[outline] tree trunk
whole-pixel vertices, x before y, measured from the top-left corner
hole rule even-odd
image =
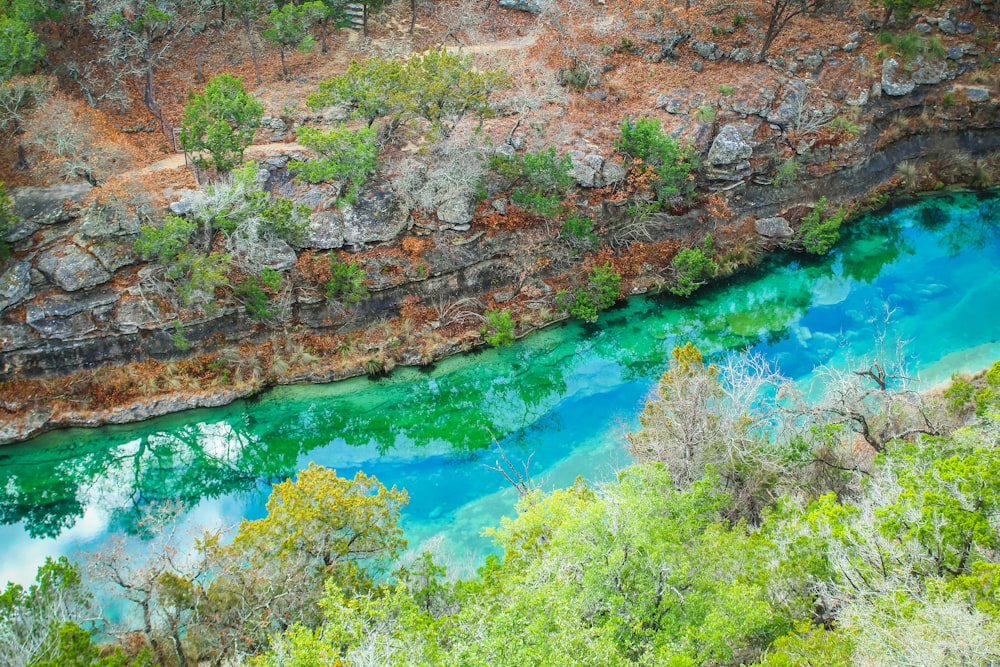
[[[284,54],[284,49],[282,46],[279,50],[280,59],[282,70],[283,77],[287,80],[288,78],[288,72],[285,61]]]
[[[252,37],[251,17],[249,13],[243,13],[243,22],[245,31],[249,46],[251,56],[254,66],[257,86],[262,82],[257,52]]]
[[[320,23],[321,27],[321,53],[328,53],[328,45],[327,36],[329,16],[325,16]]]
[[[363,22],[363,36],[368,38],[368,5],[363,3],[363,16],[362,14]]]
[[[410,0],[411,12],[411,20],[409,29],[408,33],[411,37],[414,33],[417,16],[417,0]]]

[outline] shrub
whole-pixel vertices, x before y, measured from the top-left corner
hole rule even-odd
[[[566,155],[557,160],[555,148],[551,146],[539,152],[510,156],[497,155],[491,158],[490,167],[494,172],[518,185],[512,194],[511,199],[514,203],[542,217],[554,217],[559,213],[561,198],[575,182],[570,172],[572,168],[572,159]]]
[[[163,225],[159,227],[145,225],[140,227],[140,235],[134,245],[135,250],[146,260],[154,260],[165,265],[171,264],[187,247],[191,237],[197,228],[197,223],[172,215],[167,215],[164,220]]]
[[[843,207],[839,207],[836,213],[828,218],[823,217],[827,204],[825,197],[821,197],[811,212],[802,219],[799,232],[799,237],[805,250],[810,253],[821,255],[826,254],[835,244],[839,239],[839,229],[843,221],[845,214]]]
[[[691,146],[679,144],[676,139],[664,133],[657,118],[641,118],[631,122],[623,122],[621,126],[621,136],[617,143],[618,150],[633,160],[639,160],[651,166],[657,178],[653,186],[659,200],[663,202],[676,195],[688,196],[693,189],[693,181],[689,178],[696,165],[696,156]]]
[[[298,131],[298,141],[318,153],[320,157],[308,161],[294,160],[289,163],[289,169],[297,173],[297,177],[311,183],[317,183],[328,180],[337,180],[343,183],[347,189],[342,199],[349,203],[355,200],[361,187],[376,168],[378,155],[375,130],[370,127],[352,130],[342,125],[325,132],[313,128],[303,127]]]
[[[330,256],[331,279],[326,282],[326,297],[346,305],[353,305],[368,297],[369,293],[368,289],[363,282],[365,275],[364,270],[354,262],[344,262],[336,254],[331,251]]]
[[[492,309],[485,312],[486,322],[482,328],[481,332],[488,344],[493,347],[510,346],[515,340],[515,325],[509,309],[498,310]]]
[[[773,182],[775,186],[780,187],[794,183],[798,180],[801,170],[801,164],[794,158],[788,158],[781,163],[776,170]]]
[[[615,271],[610,262],[596,267],[590,272],[586,286],[582,289],[572,294],[566,291],[561,291],[557,297],[557,304],[571,315],[589,322],[596,322],[599,312],[611,307],[617,301],[621,288],[621,275]]]
[[[593,221],[573,210],[563,222],[560,234],[561,238],[565,239],[573,251],[584,250],[594,250],[599,244],[599,239],[593,231]]]
[[[718,267],[712,256],[714,252],[714,242],[710,234],[707,234],[699,246],[681,249],[672,260],[671,264],[676,280],[676,284],[669,288],[671,292],[679,296],[687,297],[700,287],[718,271]]]
[[[13,209],[13,204],[6,190],[5,183],[0,180],[0,264],[6,262],[10,256],[10,248],[6,238],[17,222],[17,217]]]

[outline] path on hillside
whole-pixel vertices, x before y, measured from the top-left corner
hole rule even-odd
[[[252,157],[261,157],[269,155],[305,151],[312,152],[307,148],[297,143],[277,142],[273,143],[251,145],[246,149],[245,156]],[[177,153],[138,170],[139,173],[148,173],[156,171],[181,168],[186,165],[185,154]]]

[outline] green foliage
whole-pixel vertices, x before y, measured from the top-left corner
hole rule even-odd
[[[595,250],[601,241],[593,230],[593,221],[588,217],[583,216],[573,210],[566,217],[562,224],[560,237],[566,240],[574,252],[581,250]]]
[[[723,95],[730,95],[735,91],[735,87],[730,85],[722,84],[717,87],[718,92]]]
[[[781,187],[795,183],[798,179],[802,170],[801,164],[794,157],[783,160],[776,170],[773,183],[776,187]]]
[[[355,201],[360,189],[375,170],[377,164],[378,150],[375,131],[370,127],[352,130],[342,124],[325,132],[313,128],[303,127],[298,130],[298,141],[317,152],[321,156],[315,160],[305,161],[292,160],[289,164],[289,169],[297,173],[299,178],[314,183],[330,180],[337,180],[345,184],[346,190],[342,200],[349,203]]]
[[[276,318],[279,314],[274,309],[269,292],[273,293],[280,289],[283,281],[281,274],[272,269],[264,267],[259,276],[249,276],[234,288],[235,294],[240,297],[250,318],[256,321],[263,321]]]
[[[266,505],[267,514],[263,519],[242,522],[232,544],[234,554],[247,559],[246,566],[260,565],[262,569],[294,565],[297,576],[307,577],[319,587],[329,576],[345,591],[362,591],[371,585],[371,578],[386,568],[407,544],[398,523],[400,510],[409,502],[406,492],[387,488],[376,479],[359,472],[351,479],[339,478],[334,471],[311,463],[297,478],[275,485]]]
[[[353,305],[368,297],[369,293],[367,287],[364,283],[365,273],[361,267],[352,261],[344,262],[336,254],[331,251],[330,256],[331,279],[327,282],[325,287],[327,298],[331,299],[346,305]]]
[[[10,258],[10,248],[7,237],[18,222],[18,218],[13,209],[13,203],[6,191],[6,187],[4,182],[0,181],[0,266]]]
[[[843,116],[838,116],[828,123],[827,122],[827,127],[836,131],[842,131],[853,136],[858,136],[861,132],[861,128],[858,124]]]
[[[714,123],[716,119],[716,111],[711,105],[703,105],[694,110],[693,117],[698,121],[704,123]]]
[[[679,296],[689,296],[718,272],[718,266],[713,258],[714,250],[714,241],[709,233],[699,246],[680,249],[671,262],[671,267],[675,276],[675,284],[669,288],[671,292]]]
[[[285,52],[289,50],[299,50],[305,52],[311,51],[315,44],[315,40],[310,31],[311,26],[325,17],[327,13],[324,3],[317,1],[298,4],[286,4],[272,10],[267,17],[269,27],[260,32],[264,38],[278,46],[281,59],[283,73],[286,77],[288,73],[284,58]]]
[[[8,10],[0,13],[0,84],[18,74],[28,74],[32,72],[45,54],[44,44],[40,41],[32,29],[30,21],[20,12],[12,12]]]
[[[589,322],[596,322],[600,311],[610,308],[618,299],[621,288],[621,275],[615,271],[610,262],[596,267],[588,274],[587,284],[581,289],[571,295],[564,291],[557,295],[557,304],[571,315]]]
[[[506,347],[512,345],[515,339],[515,324],[510,311],[508,309],[496,310],[492,309],[485,312],[486,321],[481,332],[488,344],[493,347]]]
[[[183,325],[181,321],[178,319],[173,322],[174,331],[171,335],[171,339],[176,349],[183,352],[188,350],[191,346],[190,341],[187,339]]]
[[[915,32],[894,33],[888,30],[882,30],[877,37],[878,43],[890,48],[905,62],[912,61],[921,55],[941,59],[946,56],[947,50],[938,36],[928,37]],[[913,2],[913,0],[899,0],[901,5],[907,2]],[[930,2],[930,0],[917,0],[917,2]],[[886,2],[895,2],[898,0],[886,0]]]
[[[842,667],[853,667],[852,652],[853,646],[849,636],[844,632],[817,627],[806,621],[797,622],[794,632],[778,638],[772,645],[767,654],[757,665],[761,667],[801,667],[805,666]]]
[[[681,145],[673,138],[663,132],[658,118],[639,118],[633,122],[625,121],[620,125],[621,135],[615,147],[632,161],[640,160],[651,168],[656,177],[652,187],[662,204],[677,195],[688,196],[693,190],[692,172],[697,167],[697,157],[691,145]]]
[[[411,58],[405,63],[395,60],[373,59],[352,63],[345,74],[320,83],[318,92],[310,95],[307,102],[313,109],[336,105],[345,105],[353,109],[355,117],[362,118],[370,125],[378,118],[387,118],[389,132],[411,119],[419,118],[429,122],[432,131],[447,135],[464,116],[471,114],[481,119],[493,114],[489,98],[494,91],[510,86],[510,80],[501,69],[477,71],[471,67],[471,57],[441,49]]]
[[[186,151],[198,153],[192,157],[196,165],[201,168],[212,165],[220,171],[228,171],[243,163],[243,155],[246,148],[252,142],[255,129],[259,126],[264,106],[244,90],[241,78],[221,73],[208,81],[203,93],[191,95],[185,108],[180,137],[180,143]],[[203,157],[200,151],[206,151],[210,159]]]
[[[831,217],[823,218],[827,204],[825,196],[816,203],[811,212],[802,219],[798,237],[806,251],[813,254],[824,255],[836,244],[840,235],[839,230],[845,216],[844,207],[840,207]]]
[[[193,234],[197,229],[197,223],[178,216],[167,214],[161,227],[149,225],[140,226],[140,237],[136,240],[134,248],[145,260],[153,260],[165,265],[170,265],[186,250]]]
[[[536,153],[516,154],[512,156],[496,155],[490,159],[490,168],[497,174],[517,184],[510,198],[514,203],[539,216],[547,218],[557,216],[561,209],[561,199],[576,181],[570,173],[572,169],[572,160],[568,154],[557,160],[555,147],[549,147]]]
[[[90,634],[74,622],[65,622],[57,627],[54,645],[47,652],[47,658],[31,663],[31,667],[152,667],[156,664],[148,648],[144,648],[137,657],[132,658],[125,654],[119,646],[110,651],[95,644]]]

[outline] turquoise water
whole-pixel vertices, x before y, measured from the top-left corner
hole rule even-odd
[[[280,388],[255,399],[212,410],[191,411],[132,426],[58,432],[0,450],[0,579],[27,583],[47,555],[79,556],[102,547],[117,532],[139,549],[150,510],[167,502],[184,505],[178,519],[184,529],[224,526],[261,515],[270,486],[315,461],[348,476],[361,469],[387,484],[408,489],[411,500],[402,520],[412,547],[433,543],[458,573],[466,572],[493,548],[479,532],[510,512],[517,497],[500,476],[484,467],[496,461],[495,438],[514,462],[531,458],[531,476],[548,488],[570,484],[578,474],[599,481],[631,462],[623,443],[673,347],[690,340],[709,353],[751,348],[774,360],[787,376],[804,380],[819,363],[847,364],[872,350],[874,326],[890,306],[892,334],[909,341],[907,352],[926,387],[946,379],[953,370],[975,370],[1000,357],[1000,197],[960,193],[929,199],[860,221],[828,258],[778,257],[760,269],[681,301],[668,297],[641,298],[604,315],[597,326],[572,323],[549,328],[509,348],[444,360],[430,371],[403,369],[380,381],[357,379],[331,385]]]

